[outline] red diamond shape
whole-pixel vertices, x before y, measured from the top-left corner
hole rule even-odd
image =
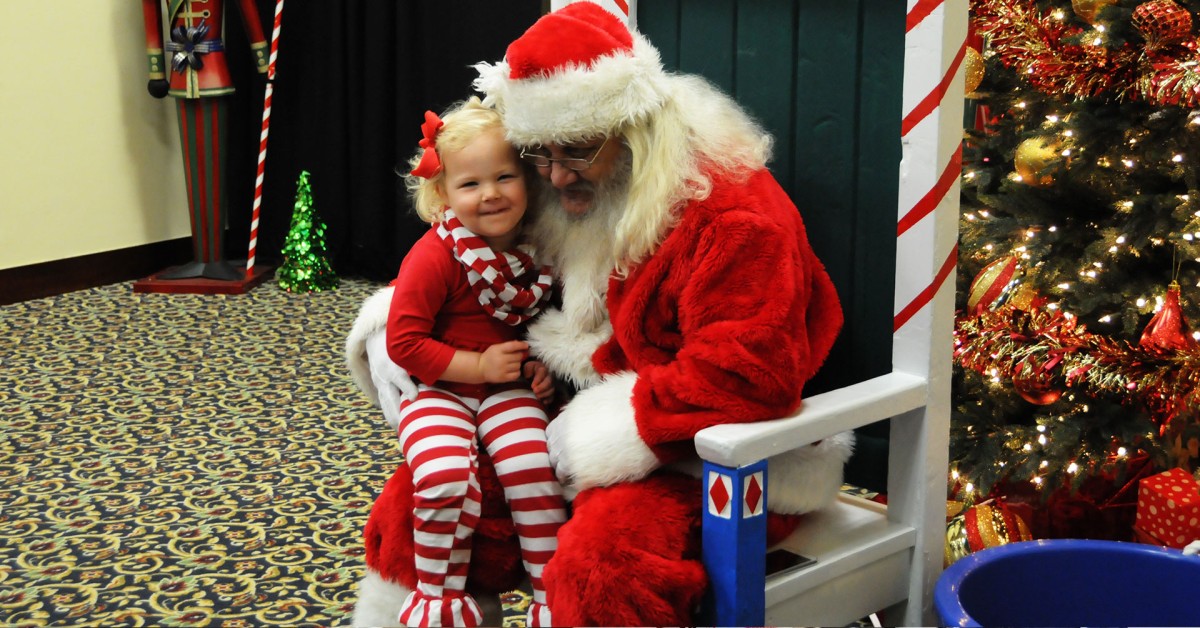
[[[745,501],[750,513],[757,512],[759,501],[762,495],[762,491],[758,481],[757,476],[750,476],[749,484],[745,492]]]
[[[722,512],[730,501],[730,495],[720,477],[718,475],[709,490],[709,495],[715,507],[716,512]]]

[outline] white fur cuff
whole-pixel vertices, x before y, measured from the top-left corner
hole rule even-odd
[[[549,425],[547,430],[551,459],[561,482],[576,490],[642,479],[662,464],[640,436],[634,414],[631,398],[637,378],[634,373],[622,373],[607,377],[599,384],[578,394]]]

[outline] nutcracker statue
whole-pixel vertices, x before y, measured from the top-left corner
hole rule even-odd
[[[148,91],[156,98],[172,95],[176,100],[191,226],[191,237],[194,257],[192,262],[156,275],[157,279],[175,280],[196,277],[229,281],[243,280],[245,273],[225,259],[223,246],[226,212],[224,169],[228,102],[225,97],[234,91],[227,64],[223,39],[223,0],[165,0],[168,38],[164,46],[163,27],[163,0],[142,0],[145,28],[149,77]],[[268,48],[254,0],[237,0],[258,71],[265,74],[268,68]]]

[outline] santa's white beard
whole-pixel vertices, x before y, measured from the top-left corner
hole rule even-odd
[[[630,177],[629,159],[626,154],[616,166],[609,180],[594,187],[592,207],[580,215],[567,212],[561,207],[559,191],[546,181],[542,181],[537,216],[530,226],[529,236],[541,259],[552,265],[562,290],[562,309],[545,312],[529,327],[528,336],[532,353],[546,364],[556,376],[569,380],[578,389],[600,381],[591,365],[591,353],[612,335],[605,303],[608,280],[615,267],[612,238],[625,209]]]

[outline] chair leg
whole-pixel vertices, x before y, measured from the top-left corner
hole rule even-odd
[[[766,491],[766,460],[739,468],[730,468],[704,462],[703,561],[710,580],[710,590],[705,602],[705,612],[712,625],[727,626],[759,626],[765,624]]]

